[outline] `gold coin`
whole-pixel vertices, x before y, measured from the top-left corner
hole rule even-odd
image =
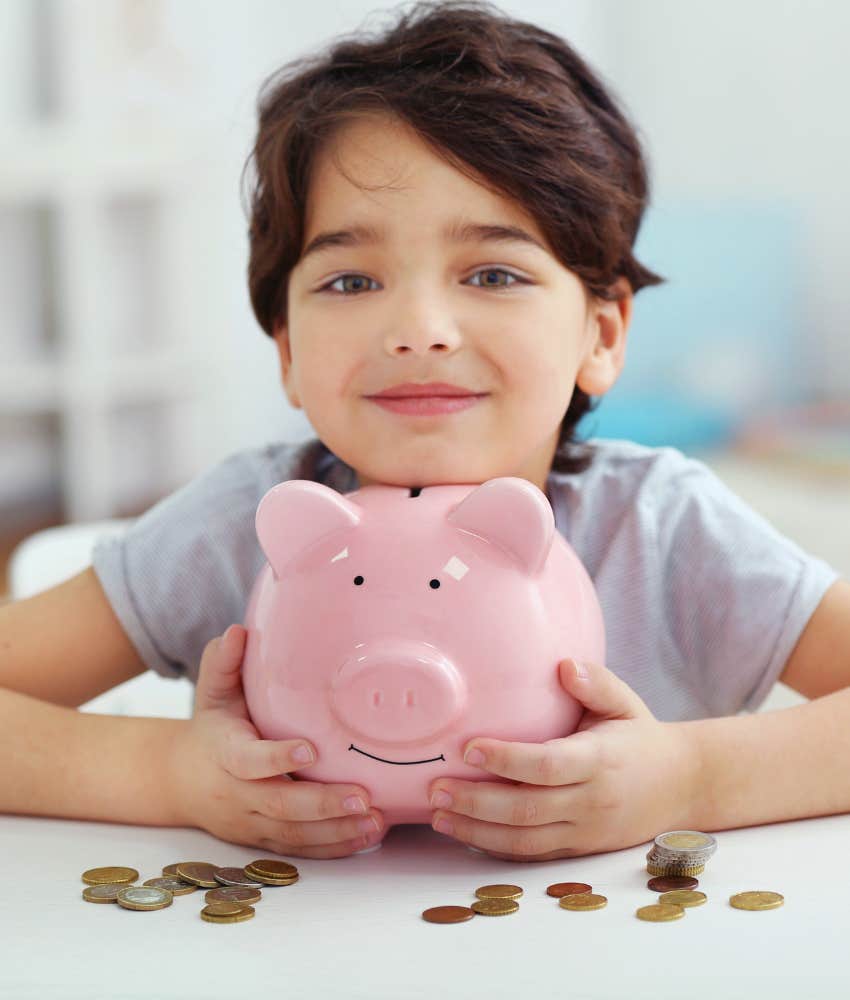
[[[744,910],[763,910],[776,908],[784,904],[784,896],[778,893],[770,891],[748,891],[731,896],[729,902],[733,907]]]
[[[117,901],[117,895],[120,889],[126,887],[122,884],[112,883],[103,883],[95,885],[88,885],[82,892],[83,899],[89,902],[98,903],[113,903]]]
[[[666,833],[655,838],[655,843],[662,847],[674,850],[689,850],[704,849],[714,845],[716,839],[709,835],[696,831],[675,831]]]
[[[580,893],[576,894],[569,894],[562,896],[559,900],[559,906],[571,911],[596,910],[603,908],[607,905],[607,898],[603,895],[592,893]]]
[[[259,859],[246,866],[246,873],[249,866],[254,873],[276,879],[297,877],[298,873],[298,869],[293,865],[286,862],[273,859]]]
[[[216,889],[208,890],[205,896],[206,903],[229,902],[233,902],[243,904],[249,904],[261,901],[262,895],[260,890],[246,887],[230,886],[223,886]]]
[[[206,888],[217,888],[220,883],[214,878],[214,872],[218,866],[205,862],[186,862],[177,864],[177,877],[192,884]]]
[[[514,899],[502,898],[484,898],[478,900],[472,904],[471,908],[475,913],[493,916],[510,914],[515,912],[519,909],[519,905]]]
[[[507,884],[494,884],[480,887],[475,890],[475,895],[480,899],[492,898],[493,899],[518,899],[522,897],[523,893],[523,889],[519,886]]]
[[[148,887],[152,886],[158,888],[163,888],[168,890],[175,896],[181,896],[186,894],[190,894],[197,891],[198,886],[194,884],[190,884],[177,877],[166,876],[150,878],[143,883],[143,886]]]
[[[258,872],[249,865],[244,869],[247,876],[252,879],[267,885],[275,886],[290,885],[297,881],[299,877],[298,874],[290,877],[275,877]]]
[[[635,915],[641,920],[653,922],[663,922],[675,920],[684,916],[685,911],[682,906],[670,903],[660,903],[645,906],[638,908]]]
[[[675,866],[667,864],[663,865],[646,864],[646,871],[653,876],[678,876],[693,877],[703,873],[705,869],[705,865],[691,866]]]
[[[675,904],[684,907],[690,907],[702,905],[706,902],[707,898],[706,894],[700,891],[688,890],[671,890],[660,894],[658,904]]]
[[[222,923],[241,922],[253,918],[255,914],[254,908],[249,905],[241,906],[226,912],[216,908],[227,904],[209,904],[200,911],[200,915],[203,920],[216,923]]]
[[[88,870],[82,874],[82,880],[90,885],[107,884],[129,884],[139,879],[139,871],[129,867],[102,867]]]
[[[172,905],[173,897],[170,890],[153,887],[125,886],[119,890],[117,897],[118,904],[125,908],[135,910],[156,910]]]

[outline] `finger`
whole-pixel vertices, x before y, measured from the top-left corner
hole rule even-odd
[[[566,817],[580,814],[587,784],[583,783],[556,788],[543,788],[525,784],[511,785],[499,782],[466,782],[441,780],[435,788],[448,791],[453,801],[438,807],[431,803],[436,810],[432,819],[442,816],[451,819],[446,813],[459,814],[487,822],[515,826],[538,826],[561,821]]]
[[[195,696],[195,712],[204,709],[221,708],[243,699],[241,676],[241,667],[247,630],[239,625],[231,625],[223,635],[210,640],[205,647],[200,664]]]
[[[251,809],[277,824],[279,833],[288,843],[300,846],[327,845],[385,832],[386,826],[380,810],[368,808],[368,793],[354,785],[335,785],[306,781],[293,782],[279,778],[252,782],[248,791],[247,801]],[[362,800],[366,812],[354,811],[353,800]]]
[[[647,705],[629,685],[611,670],[598,664],[582,661],[581,667],[586,676],[579,676],[576,669],[575,660],[560,661],[559,666],[563,686],[587,709],[602,718],[613,719],[639,718],[652,715]]]
[[[383,839],[385,831],[371,835],[358,834],[349,839],[333,843],[293,844],[284,837],[280,823],[260,814],[253,814],[247,829],[246,839],[237,841],[279,855],[323,859],[347,857],[359,850],[372,846]]]
[[[305,746],[315,758],[315,751],[311,744],[302,739],[295,739],[279,741],[258,739],[256,730],[248,720],[234,718],[223,740],[220,763],[232,776],[244,780],[269,778],[303,769],[310,763],[298,759],[294,754]]]
[[[570,843],[575,831],[574,824],[567,822],[552,823],[536,827],[515,828],[511,826],[485,822],[453,814],[448,818],[452,829],[449,835],[462,842],[488,852],[499,852],[514,859],[527,860],[543,860],[543,856],[558,851],[554,856],[569,856]]]
[[[541,743],[527,743],[486,739],[476,739],[463,750],[465,758],[470,749],[479,749],[484,755],[485,761],[477,766],[483,770],[510,779],[534,785],[567,785],[588,781],[595,771],[598,758],[598,735],[589,730]]]

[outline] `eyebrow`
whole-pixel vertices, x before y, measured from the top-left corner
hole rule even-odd
[[[484,242],[499,243],[519,243],[535,247],[548,254],[548,250],[539,240],[523,229],[513,225],[487,224],[455,220],[444,227],[441,234],[445,240],[455,243]],[[310,241],[302,253],[301,259],[332,247],[350,247],[364,245],[375,245],[383,240],[386,231],[378,227],[362,223],[349,225],[346,229],[321,232]]]

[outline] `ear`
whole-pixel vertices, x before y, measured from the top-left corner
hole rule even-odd
[[[576,385],[587,394],[593,396],[603,395],[614,385],[624,366],[627,334],[631,319],[634,298],[627,278],[619,278],[613,287],[620,297],[612,302],[593,297],[589,307],[585,354],[576,375]]]
[[[273,324],[273,336],[279,356],[279,361],[282,381],[290,404],[295,408],[302,408],[295,386],[295,380],[293,376],[293,370],[290,340],[287,326],[285,322],[279,321]]]

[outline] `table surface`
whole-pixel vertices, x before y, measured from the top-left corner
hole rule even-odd
[[[847,957],[846,859],[850,814],[717,832],[718,848],[699,881],[709,900],[676,922],[657,924],[637,920],[635,910],[658,899],[646,886],[645,844],[614,852],[540,863],[510,863],[476,853],[423,825],[392,827],[378,851],[335,860],[290,859],[301,871],[293,887],[267,887],[251,921],[218,926],[200,919],[204,889],[178,898],[163,911],[141,912],[83,901],[81,872],[93,867],[122,864],[140,871],[138,883],[160,874],[164,864],[201,859],[223,866],[241,866],[263,855],[261,850],[227,843],[197,829],[150,827],[0,815],[0,836],[8,871],[0,924],[0,995],[17,998],[135,998],[277,996],[363,1000],[447,997],[564,998],[754,997],[848,996],[850,975]],[[507,882],[524,888],[518,913],[503,917],[478,916],[458,925],[433,925],[421,919],[422,910],[437,905],[471,905],[478,885]],[[605,909],[585,913],[565,911],[544,890],[556,881],[584,881],[609,899]],[[748,912],[731,908],[728,897],[744,890],[772,890],[785,895],[785,905],[772,911]]]

